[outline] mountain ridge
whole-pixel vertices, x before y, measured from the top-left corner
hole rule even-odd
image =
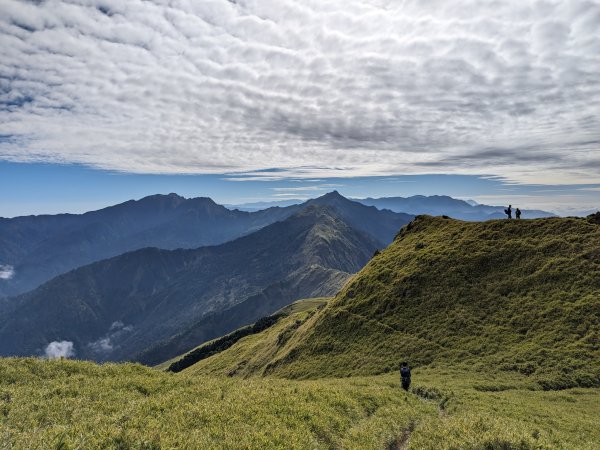
[[[277,336],[254,337],[251,345],[242,342],[187,369],[198,374],[227,374],[244,361],[240,376],[265,375],[289,378],[312,378],[374,375],[395,370],[400,360],[407,359],[414,367],[453,368],[525,376],[542,389],[600,386],[600,347],[597,342],[600,331],[600,222],[595,215],[585,218],[555,218],[515,221],[464,222],[442,217],[419,216],[399,233],[393,244],[373,258],[322,310],[298,326],[287,324],[285,342],[280,345]]]
[[[481,221],[505,218],[504,210],[507,206],[502,206],[486,205],[463,200],[444,195],[436,195],[430,196],[416,195],[409,197],[391,197],[356,199],[355,200],[367,205],[388,209],[392,211],[400,211],[411,214],[418,215],[446,215],[459,220],[477,221]],[[537,218],[552,217],[556,215],[547,211],[528,209],[522,209],[523,218]]]
[[[0,278],[0,297],[18,295],[34,288],[56,276],[78,267],[143,247],[155,247],[172,250],[178,248],[196,248],[202,246],[217,245],[256,231],[270,224],[287,218],[312,204],[328,204],[334,201],[343,209],[353,210],[362,209],[375,225],[361,226],[365,221],[361,214],[352,213],[352,225],[371,234],[384,245],[390,242],[397,229],[413,218],[409,215],[373,211],[362,205],[339,196],[317,198],[305,203],[284,208],[275,207],[255,212],[247,212],[225,208],[207,197],[185,198],[173,193],[168,195],[158,194],[78,215],[70,214],[34,216],[26,216],[10,219],[0,219],[0,268],[9,267],[11,276]]]
[[[505,218],[504,211],[505,206],[484,205],[472,200],[463,200],[444,195],[414,195],[407,197],[383,197],[375,198],[369,197],[365,198],[349,197],[350,200],[369,206],[374,206],[381,210],[386,209],[395,212],[400,212],[415,215],[446,215],[456,219],[474,221],[479,221]],[[297,199],[291,200],[268,202],[260,202],[252,204],[228,205],[230,207],[248,211],[256,211],[266,207],[285,206],[292,204],[301,204],[305,200]],[[524,218],[538,218],[555,216],[553,212],[531,209],[522,209]]]
[[[134,251],[73,270],[46,283],[35,290],[13,299],[16,305],[0,313],[0,352],[5,355],[22,355],[39,354],[50,341],[59,340],[73,341],[78,349],[78,356],[99,359],[128,359],[152,344],[169,338],[209,313],[224,310],[255,296],[266,296],[276,310],[301,297],[334,294],[352,273],[359,270],[380,245],[373,238],[350,227],[332,207],[311,205],[287,219],[270,225],[254,233],[217,246],[172,250],[149,248]],[[100,355],[88,346],[101,340],[113,347],[107,355]],[[131,328],[112,337],[111,331],[117,322]],[[269,297],[270,289],[274,289],[275,299]]]

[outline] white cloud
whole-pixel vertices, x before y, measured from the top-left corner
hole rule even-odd
[[[333,189],[331,188],[340,187],[344,185],[328,183],[326,184],[312,185],[308,186],[292,187],[275,187],[270,189],[279,192],[293,192],[314,191],[316,192],[321,191],[327,191]]]
[[[45,356],[49,359],[69,358],[75,356],[74,346],[73,342],[69,341],[54,341],[49,343],[45,350]]]
[[[0,264],[0,280],[8,280],[14,277],[15,274],[14,267],[10,265],[4,265]]]
[[[116,321],[111,324],[106,335],[93,342],[87,344],[92,351],[99,354],[106,354],[112,352],[115,346],[115,341],[132,331],[134,326],[130,325],[126,326],[122,321]]]
[[[245,178],[278,179],[282,178],[453,172],[500,175],[516,181],[553,183],[598,182],[600,161],[600,3],[580,0],[533,2],[467,0],[461,2],[362,0],[263,0],[147,1],[87,0],[27,2],[4,0],[0,4],[0,160],[70,162],[130,172],[171,173],[246,173]],[[275,173],[262,170],[275,167],[283,170]]]
[[[102,353],[106,352],[107,353],[112,351],[113,349],[113,345],[111,341],[110,337],[106,337],[90,343],[89,346],[93,351]]]

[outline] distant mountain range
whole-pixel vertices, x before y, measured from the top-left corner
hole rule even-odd
[[[277,209],[252,214],[245,212],[229,210],[207,198],[185,199],[175,194],[165,195],[156,195],[80,215],[68,214],[18,217],[11,219],[0,219],[0,265],[11,266],[14,273],[9,279],[0,280],[0,295],[14,295],[31,289],[55,276],[85,264],[118,255],[128,251],[151,246],[167,249],[190,248],[221,243],[259,229],[289,215]]]
[[[473,201],[465,201],[446,196],[426,196],[419,195],[410,197],[397,197],[356,199],[355,201],[382,209],[388,209],[394,211],[400,211],[415,215],[427,215],[438,216],[445,215],[456,219],[472,221],[482,221],[505,218],[504,210],[507,206],[492,206],[480,204]],[[523,217],[528,219],[550,217],[555,216],[555,214],[545,211],[522,209]],[[513,210],[517,206],[513,205]]]
[[[395,212],[401,212],[416,215],[445,215],[456,219],[472,221],[481,221],[505,218],[504,210],[507,206],[493,206],[480,204],[472,200],[461,200],[446,196],[429,196],[417,195],[408,197],[358,198],[351,198],[355,201],[370,206],[374,206],[380,209],[388,209]],[[256,211],[267,208],[287,206],[302,203],[302,200],[287,199],[283,201],[250,203],[237,205],[230,205],[227,207],[236,208],[246,211]],[[556,216],[548,211],[524,209],[522,218],[539,218]]]
[[[47,215],[19,217],[10,219],[0,218],[0,297],[20,294],[32,289],[56,276],[83,265],[146,247],[155,247],[163,249],[192,248],[223,243],[258,230],[277,221],[287,218],[309,205],[337,205],[342,217],[354,217],[354,227],[367,232],[383,246],[388,244],[399,227],[411,219],[410,215],[378,211],[349,200],[334,192],[298,205],[283,208],[275,207],[253,212],[228,209],[208,198],[198,198],[186,199],[175,194],[149,196],[137,201],[133,200],[100,210],[78,215],[74,214]]]
[[[39,355],[50,342],[64,340],[73,342],[78,357],[99,360],[130,359],[164,341],[172,341],[185,330],[195,329],[194,335],[209,339],[256,319],[256,314],[268,314],[299,298],[333,294],[370,259],[375,250],[388,244],[397,232],[412,216],[383,211],[348,200],[337,193],[333,193],[278,213],[288,217],[251,234],[221,245],[188,250],[165,250],[145,248],[88,265],[59,276],[28,293],[5,300],[0,310],[0,355]],[[226,322],[216,316],[235,306],[235,320]],[[186,345],[172,346],[179,353]]]

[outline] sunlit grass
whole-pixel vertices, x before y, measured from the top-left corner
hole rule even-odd
[[[600,415],[600,390],[579,388],[560,391],[531,390],[531,384],[525,376],[515,375],[500,379],[488,374],[439,369],[415,370],[412,393],[406,393],[400,389],[397,375],[299,381],[256,377],[250,378],[203,376],[185,373],[172,374],[132,364],[97,365],[85,362],[24,359],[2,359],[0,363],[0,448],[39,449],[98,448],[142,449],[175,448],[271,449],[283,448],[312,449],[387,449],[400,443],[410,449],[595,449],[600,441],[597,419]]]
[[[0,359],[0,447],[5,448],[250,448],[383,448],[412,423],[435,413],[436,407],[402,391],[390,379],[360,378],[349,380],[319,380],[302,382],[273,379],[252,379],[199,377],[162,372],[131,364],[117,365],[99,365],[84,362],[23,359]]]
[[[597,449],[600,442],[600,430],[597,425],[600,414],[600,389],[570,389],[558,391],[546,391],[535,389],[536,385],[525,376],[517,374],[501,375],[439,368],[419,370],[416,374],[415,392],[421,390],[432,391],[438,395],[432,400],[443,406],[437,417],[420,422],[411,436],[411,448],[420,449],[541,449]]]
[[[265,367],[266,373],[289,378],[303,378],[375,375],[395,370],[403,358],[420,367],[439,364],[527,375],[543,389],[562,389],[570,387],[600,387],[600,228],[584,219],[558,218],[518,221],[463,222],[439,217],[421,217],[404,229],[390,246],[372,259],[325,308],[305,322]]]
[[[215,449],[474,449],[479,450],[600,449],[600,348],[599,344],[600,228],[582,219],[553,219],[517,222],[499,221],[476,224],[437,218],[422,218],[401,233],[395,243],[379,255],[333,299],[297,303],[277,322],[262,332],[245,336],[232,345],[176,374],[132,364],[97,365],[85,362],[26,359],[0,359],[0,448],[105,448],[134,449],[182,448]],[[400,389],[396,365],[405,358],[413,364],[413,386],[408,394]]]

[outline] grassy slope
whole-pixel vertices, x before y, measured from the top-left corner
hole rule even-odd
[[[379,449],[402,448],[436,450],[442,449],[515,450],[568,448],[573,449],[595,449],[600,439],[597,418],[600,414],[600,389],[572,389],[561,391],[534,391],[526,389],[529,382],[523,375],[513,374],[501,380],[467,372],[444,372],[439,369],[417,369],[414,374],[416,388],[409,395],[400,390],[397,375],[311,380],[291,380],[255,377],[249,379],[203,376],[186,373],[172,374],[133,364],[98,364],[65,360],[55,361],[0,358],[0,448],[31,449],[112,448],[129,449],[192,448],[237,449]]]
[[[264,369],[272,360],[277,358],[287,347],[288,340],[294,335],[298,328],[313,316],[319,307],[323,307],[326,303],[326,299],[310,299],[297,302],[279,311],[287,315],[270,328],[261,333],[245,337],[232,347],[217,355],[198,362],[184,371],[188,373],[224,375],[230,376],[234,375],[246,377],[264,373]]]
[[[161,448],[251,448],[255,449],[274,448],[305,449],[328,448],[356,448],[373,449],[386,447],[414,423],[426,416],[436,416],[435,404],[422,402],[417,397],[404,394],[391,379],[375,378],[357,378],[350,380],[291,381],[274,379],[200,378],[183,374],[171,374],[132,364],[113,364],[99,365],[85,362],[24,359],[0,359],[0,448],[117,448],[121,449],[134,448],[156,449]]]
[[[65,442],[71,447],[165,448],[290,448],[533,449],[595,449],[600,441],[600,388],[581,388],[547,391],[539,389],[597,382],[598,369],[599,228],[577,218],[470,224],[438,218],[420,218],[411,229],[403,232],[392,246],[378,256],[325,308],[315,313],[314,305],[300,303],[276,325],[259,334],[243,338],[232,347],[175,375],[134,365],[98,365],[68,361],[0,360],[0,447],[47,448]],[[366,377],[356,376],[390,371],[405,354],[418,364],[413,373],[413,391],[407,395],[399,390],[397,373]],[[252,377],[259,374],[303,378],[354,375],[350,378],[299,380]],[[555,373],[557,367],[567,370],[566,374]]]
[[[373,375],[396,369],[399,360],[407,359],[417,366],[463,366],[480,371],[513,372],[527,375],[545,389],[581,386],[600,386],[600,227],[583,219],[543,219],[527,221],[494,221],[482,223],[470,223],[441,218],[419,217],[409,230],[405,227],[392,245],[376,257],[356,276],[328,306],[301,325],[272,360],[261,369],[264,373],[293,378],[312,378],[326,376]]]
[[[532,377],[513,371],[499,373],[437,366],[414,370],[412,393],[444,406],[438,412],[420,417],[415,423],[407,448],[420,449],[448,449],[452,448],[493,449],[521,449],[556,448],[595,449],[600,441],[600,431],[596,423],[600,413],[600,389],[569,389],[558,391],[542,391]],[[271,361],[290,351],[290,342],[282,342],[281,336],[286,336],[298,321],[305,323],[312,320],[309,308],[281,320],[274,326],[257,335],[246,337],[231,348],[185,370],[183,374],[196,377],[233,375],[246,378],[258,374],[263,374]],[[372,380],[389,380],[398,386],[398,375],[395,373],[372,378]],[[345,378],[351,384],[355,378]]]
[[[436,418],[427,417],[418,424],[410,439],[410,448],[415,449],[541,449],[597,449],[600,441],[600,430],[597,425],[600,414],[600,388],[579,388],[556,391],[536,391],[529,378],[521,374],[511,373],[500,376],[465,370],[461,371],[437,368],[417,369],[412,377],[415,381],[414,393],[442,393],[434,400],[444,405]]]
[[[273,327],[277,330],[282,327],[282,321],[286,324],[295,322],[298,320],[304,320],[313,314],[320,307],[324,307],[329,299],[322,296],[322,298],[301,299],[273,313],[273,315],[280,315],[285,316]],[[181,359],[184,355],[179,355],[155,366],[156,369],[163,370],[168,369],[171,364]],[[220,339],[218,338],[202,344],[186,353],[191,353],[200,348],[205,347]],[[259,333],[258,342],[262,342],[266,336],[273,334],[271,333]],[[227,359],[234,358],[236,367],[240,358],[228,354]],[[239,329],[223,337],[226,337],[241,329],[251,328],[251,325]],[[252,340],[252,335],[245,338],[245,340]]]
[[[317,314],[292,315],[263,333],[243,339],[232,348],[185,370],[190,375],[273,375],[302,378],[374,374],[389,371],[405,354],[422,366],[413,372],[413,393],[444,403],[439,415],[422,417],[410,437],[408,448],[421,449],[465,448],[488,449],[568,448],[595,449],[600,438],[597,420],[600,415],[600,388],[578,388],[555,391],[540,390],[575,385],[598,384],[599,238],[598,227],[578,219],[558,219],[508,223],[467,224],[438,218],[421,218],[409,232],[404,232],[394,245],[374,259],[328,306]],[[394,328],[406,313],[411,319],[402,322],[408,333],[400,334]],[[429,292],[422,296],[417,284],[426,282]],[[383,375],[381,379],[395,379],[397,375]],[[460,281],[454,285],[445,273]],[[430,344],[437,340],[445,345]]]

